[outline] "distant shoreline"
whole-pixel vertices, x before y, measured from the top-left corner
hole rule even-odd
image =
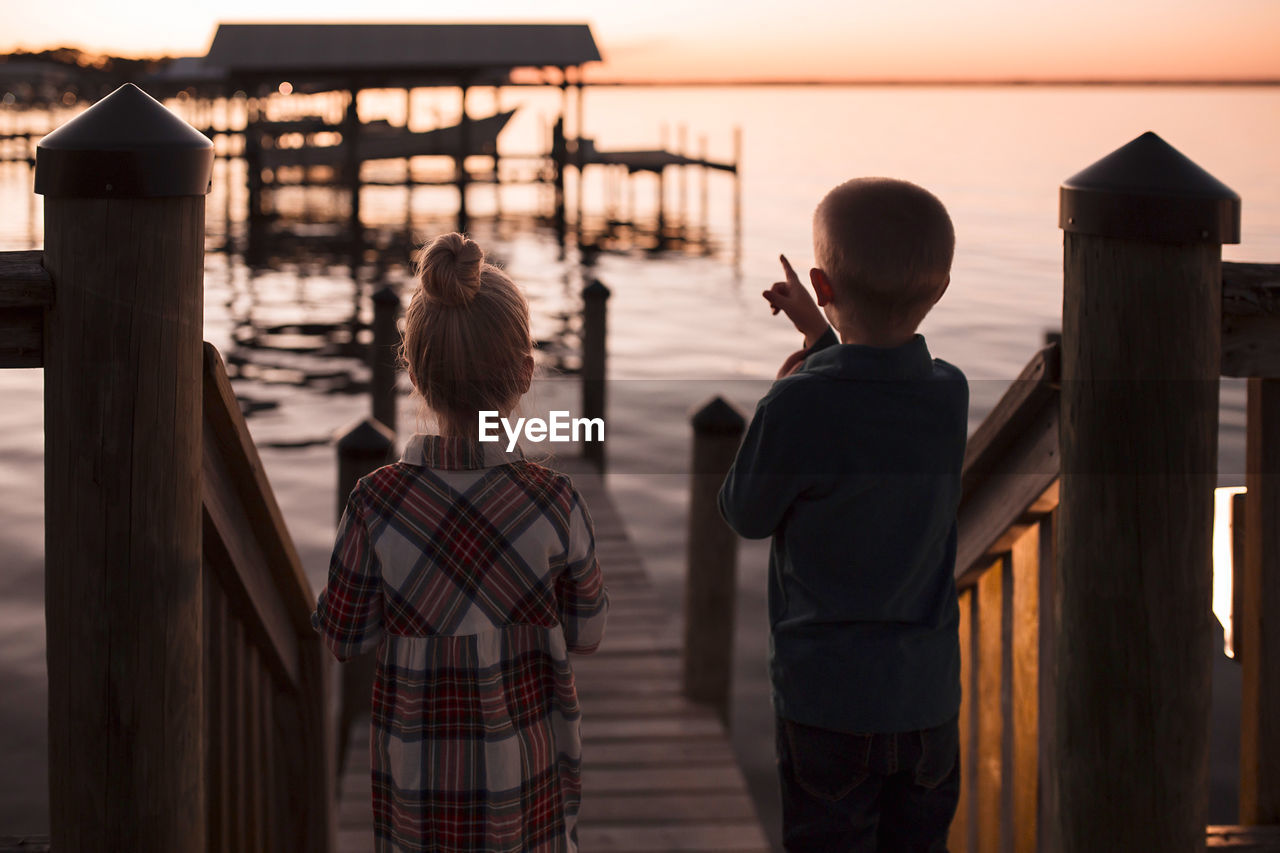
[[[1176,80],[1118,80],[1096,79],[1062,80],[1011,79],[1003,80],[953,80],[949,79],[929,80],[872,80],[862,79],[840,80],[776,80],[770,79],[746,80],[585,80],[584,87],[681,87],[696,88],[723,87],[1012,87],[1137,87],[1170,88],[1202,87],[1263,88],[1280,86],[1280,78],[1248,80],[1202,80],[1198,79]]]

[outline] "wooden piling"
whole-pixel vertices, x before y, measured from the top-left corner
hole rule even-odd
[[[204,206],[214,156],[211,142],[130,83],[42,140],[37,152],[36,191],[45,195],[45,263],[57,294],[45,317],[46,593],[51,841],[55,850],[205,850],[205,745],[203,741],[201,439]]]
[[[582,291],[583,313],[581,342],[582,356],[581,376],[582,398],[582,417],[590,419],[605,419],[606,412],[607,346],[607,303],[611,293],[605,285],[593,278]],[[605,442],[601,441],[585,441],[581,454],[603,473],[606,465]]]
[[[400,297],[395,288],[388,285],[378,289],[372,296],[374,316],[373,323],[373,338],[370,351],[370,365],[372,373],[372,416],[389,430],[394,437],[397,427],[397,379],[399,352],[401,340],[398,323],[401,306]]]
[[[338,460],[337,505],[337,516],[340,520],[348,498],[358,480],[374,470],[388,463],[395,444],[395,435],[383,424],[371,418],[364,418],[339,433],[335,442]]]
[[[391,461],[395,440],[394,433],[377,420],[363,419],[340,432],[336,441],[338,461],[337,516],[340,521],[350,495],[359,479]],[[353,720],[370,711],[375,668],[373,655],[365,654],[340,665],[340,698],[339,702],[336,753],[340,762],[347,754],[347,742]],[[341,779],[341,767],[337,778]]]
[[[1216,470],[1221,296],[1220,243],[1238,240],[1239,197],[1153,134],[1145,134],[1063,183],[1059,222],[1065,232],[1062,373],[1059,635],[1056,640],[1056,729],[1053,745],[1058,784],[1053,836],[1063,853],[1105,850],[1203,851],[1208,801],[1208,738],[1211,685],[1211,543]]]
[[[459,196],[456,224],[456,230],[465,234],[469,229],[469,216],[467,204],[467,188],[470,178],[466,163],[467,157],[470,153],[470,125],[471,119],[467,106],[469,86],[465,83],[459,86],[460,96],[460,118],[458,128],[458,150],[455,155],[455,179]]]
[[[1280,403],[1280,378],[1249,378],[1248,383],[1246,455],[1247,467],[1244,507],[1244,566],[1240,576],[1241,585],[1239,634],[1235,639],[1242,666],[1240,820],[1242,824],[1280,824],[1280,626],[1276,623],[1280,616]]]
[[[695,413],[691,421],[694,432],[688,534],[684,621],[684,653],[683,676],[684,692],[690,699],[712,705],[725,725],[729,725],[738,538],[721,517],[718,506],[718,493],[737,452],[746,423],[744,416],[721,397],[715,397]]]
[[[350,204],[348,224],[349,234],[349,260],[352,278],[356,277],[363,259],[364,243],[361,208],[361,161],[359,151],[359,140],[361,128],[359,113],[359,86],[352,81],[347,92],[347,101],[342,124],[343,162],[343,181],[350,193]]]

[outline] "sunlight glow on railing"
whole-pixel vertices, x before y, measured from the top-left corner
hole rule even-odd
[[[1245,487],[1223,487],[1215,490],[1215,515],[1213,537],[1213,587],[1212,610],[1224,629],[1224,653],[1229,657],[1234,657],[1232,617],[1233,603],[1233,553],[1232,496],[1245,492]]]

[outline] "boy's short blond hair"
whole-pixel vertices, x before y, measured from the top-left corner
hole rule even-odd
[[[955,243],[954,228],[944,205],[930,192],[910,182],[880,177],[850,179],[829,192],[815,210],[813,227],[816,261],[832,284],[836,307],[849,308],[870,322],[887,326],[919,325],[948,281]]]

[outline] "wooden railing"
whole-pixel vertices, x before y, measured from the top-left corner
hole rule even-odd
[[[1041,758],[1048,753],[1045,693],[1052,687],[1052,676],[1041,663],[1051,660],[1052,625],[1042,624],[1041,613],[1052,613],[1054,557],[1054,521],[1058,489],[1058,382],[1059,347],[1055,342],[1037,353],[970,439],[965,458],[956,572],[960,609],[962,703],[961,714],[961,798],[949,843],[954,851],[1036,850],[1040,802]]]
[[[55,849],[276,850],[328,851],[331,845],[332,757],[322,645],[308,622],[314,600],[222,366],[211,346],[201,354],[204,200],[212,158],[208,143],[135,88],[126,86],[43,142],[35,184],[46,197],[44,250],[0,254],[0,367],[45,368],[45,617],[48,641],[50,840]],[[130,148],[149,129],[153,144]]]
[[[961,797],[949,847],[956,852],[1054,850],[1054,840],[1046,835],[1056,801],[1053,761],[1054,691],[1072,689],[1055,678],[1055,593],[1058,585],[1059,411],[1060,344],[1054,342],[1036,354],[970,439],[965,459],[956,575],[959,592],[963,699],[961,714]],[[1280,378],[1280,265],[1223,263],[1222,374],[1248,377],[1247,493],[1237,499],[1235,572],[1238,607],[1234,624],[1236,659],[1243,665],[1240,826],[1207,828],[1211,848],[1280,850],[1280,770],[1273,720],[1280,716],[1280,680],[1266,675],[1280,671],[1280,644],[1275,633],[1266,633],[1261,614],[1280,614]]]
[[[204,344],[203,542],[204,564],[204,674],[209,851],[284,850],[329,850],[333,768],[332,742],[327,723],[326,657],[309,620],[315,600],[215,347]]]
[[[291,850],[324,851],[330,848],[334,765],[327,717],[326,656],[309,620],[314,598],[216,349],[205,343],[203,373],[203,570],[202,575],[205,792],[208,851]],[[44,310],[53,303],[53,288],[38,251],[0,253],[0,367],[43,367],[42,323]]]

